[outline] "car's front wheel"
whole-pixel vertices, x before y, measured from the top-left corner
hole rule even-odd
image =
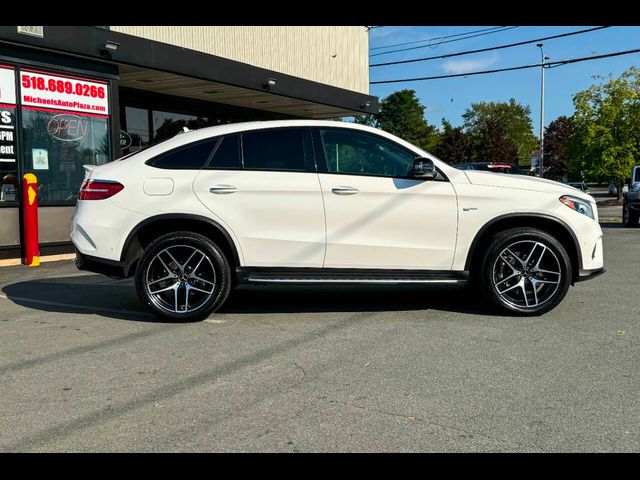
[[[566,294],[571,283],[572,269],[569,257],[563,246],[552,236],[543,231],[532,228],[514,228],[499,233],[494,236],[485,254],[481,268],[481,282],[484,293],[494,304],[504,311],[521,315],[539,315],[552,309],[560,303]]]
[[[136,272],[136,289],[143,302],[159,317],[175,321],[193,321],[205,318],[218,308],[227,299],[230,289],[231,279],[230,266],[224,254],[216,244],[202,235],[190,232],[173,232],[159,237],[145,249]]]

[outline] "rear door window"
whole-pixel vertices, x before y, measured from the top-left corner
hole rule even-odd
[[[309,129],[299,128],[282,128],[284,129],[262,130],[244,133],[242,135],[243,168],[251,170],[300,171],[306,171],[312,169],[313,163]]]
[[[217,147],[207,167],[209,169],[241,169],[240,142],[240,135],[230,135],[221,139],[221,143]]]

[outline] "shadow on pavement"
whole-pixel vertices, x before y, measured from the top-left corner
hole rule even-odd
[[[467,287],[442,287],[407,285],[401,286],[359,285],[313,286],[309,285],[299,286],[291,285],[263,286],[243,285],[232,291],[229,298],[218,312],[225,314],[255,314],[345,312],[365,312],[415,310],[437,310],[476,314],[496,314],[486,305],[477,299]],[[100,275],[49,278],[25,281],[6,285],[2,290],[8,299],[19,305],[48,312],[94,314],[117,319],[160,322],[143,304],[138,298],[132,280],[112,280]]]

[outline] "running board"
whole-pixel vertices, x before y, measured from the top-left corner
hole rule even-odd
[[[297,283],[316,284],[440,284],[463,285],[468,283],[469,274],[465,271],[402,270],[378,269],[352,269],[330,268],[276,268],[254,267],[237,267],[236,272],[239,283],[286,283],[293,284]]]

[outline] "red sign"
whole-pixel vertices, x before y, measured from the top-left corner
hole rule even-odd
[[[73,111],[108,116],[109,112],[108,92],[107,83],[76,77],[55,75],[33,70],[20,70],[21,100],[23,105]]]

